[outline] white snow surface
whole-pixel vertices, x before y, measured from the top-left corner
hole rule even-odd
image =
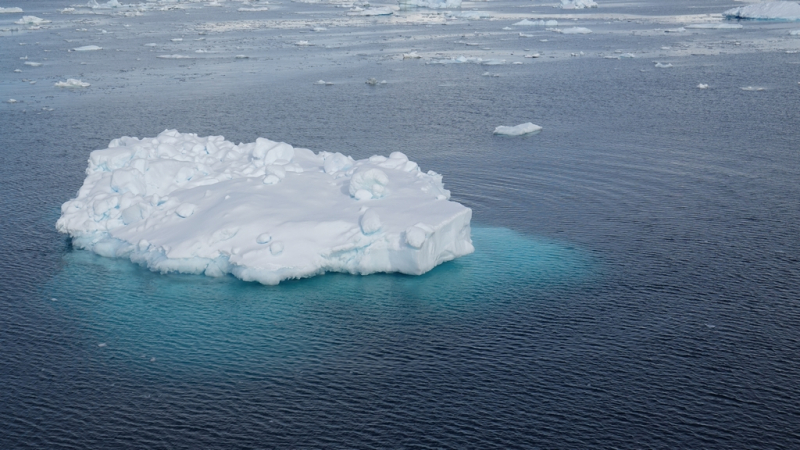
[[[592,0],[561,0],[561,9],[575,9],[594,8],[598,7],[598,4]]]
[[[509,136],[518,136],[540,131],[542,130],[542,127],[534,124],[530,122],[522,124],[515,126],[499,126],[494,130],[494,134],[504,135]]]
[[[800,20],[800,4],[792,1],[773,1],[754,4],[730,9],[722,13],[725,17],[733,19],[750,19],[773,20]]]
[[[473,252],[470,236],[471,209],[452,201],[437,172],[424,172],[401,152],[356,161],[340,153],[318,152],[260,138],[252,143],[235,145],[220,136],[201,137],[168,129],[152,139],[124,137],[111,141],[108,148],[91,152],[85,180],[75,199],[65,202],[56,229],[71,236],[75,247],[90,250],[102,256],[127,258],[160,273],[174,272],[220,276],[230,273],[243,280],[277,285],[281,280],[313,276],[330,271],[364,275],[378,272],[425,273],[438,264]]]

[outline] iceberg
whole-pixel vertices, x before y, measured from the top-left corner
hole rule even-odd
[[[236,145],[220,136],[201,137],[168,129],[154,138],[124,137],[112,140],[107,148],[91,152],[84,182],[75,198],[64,203],[55,229],[71,236],[74,246],[107,257],[127,258],[156,272],[219,275],[231,274],[239,279],[273,285],[283,280],[309,277],[330,271],[364,275],[383,271],[419,275],[439,264],[474,252],[470,234],[471,209],[451,200],[439,173],[424,172],[401,152],[359,160],[337,153],[313,151],[262,138],[250,143]]]
[[[772,2],[765,2],[729,9],[722,14],[729,19],[744,19],[767,20],[784,20],[795,21],[800,20],[800,3],[789,1],[776,1]]]
[[[453,8],[457,8],[461,7],[462,0],[399,0],[398,4],[401,8],[412,7],[421,7],[434,9]]]
[[[592,0],[561,0],[561,9],[575,9],[594,8],[598,7],[598,4]]]
[[[522,124],[515,126],[499,126],[494,130],[494,134],[509,136],[518,136],[538,132],[542,130],[542,127],[534,124],[530,122]]]

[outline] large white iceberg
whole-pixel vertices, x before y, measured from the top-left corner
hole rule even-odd
[[[773,20],[800,20],[800,6],[797,2],[785,1],[774,1],[755,4],[729,9],[722,14],[729,19],[750,19]]]
[[[86,178],[76,198],[63,204],[56,230],[71,235],[74,247],[91,250],[103,256],[128,258],[155,271],[221,276],[230,273],[243,280],[274,284],[286,279],[308,277],[329,271],[365,274],[380,272],[423,273],[441,263],[473,252],[470,234],[471,209],[452,201],[437,172],[424,172],[401,152],[356,161],[342,153],[314,152],[261,138],[252,143],[235,145],[219,136],[203,137],[166,130],[155,138],[140,139],[127,137],[112,140],[108,148],[91,152]]]

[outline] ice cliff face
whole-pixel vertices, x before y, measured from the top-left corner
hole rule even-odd
[[[230,273],[243,280],[275,284],[285,279],[306,277],[330,271],[364,274],[379,272],[424,273],[441,263],[471,253],[470,225],[471,209],[449,200],[450,194],[442,185],[442,176],[431,171],[425,173],[401,152],[357,161],[340,153],[318,153],[261,138],[252,143],[235,145],[219,136],[204,137],[167,130],[155,138],[140,139],[127,137],[113,140],[107,149],[92,151],[84,183],[75,199],[65,202],[56,229],[73,237],[73,245],[109,257],[124,257],[162,273],[175,272],[220,276]]]
[[[734,19],[750,19],[773,20],[800,20],[800,6],[797,2],[785,1],[774,1],[755,4],[739,7],[728,10],[723,13],[727,18]]]

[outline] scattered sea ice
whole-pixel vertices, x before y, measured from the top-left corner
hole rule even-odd
[[[499,126],[494,130],[494,134],[509,136],[518,136],[538,132],[542,130],[542,127],[534,124],[530,122],[522,124],[515,126]]]
[[[60,81],[55,83],[54,87],[75,88],[81,88],[88,87],[91,85],[88,83],[80,81],[82,80],[74,79],[70,78],[65,81]]]

